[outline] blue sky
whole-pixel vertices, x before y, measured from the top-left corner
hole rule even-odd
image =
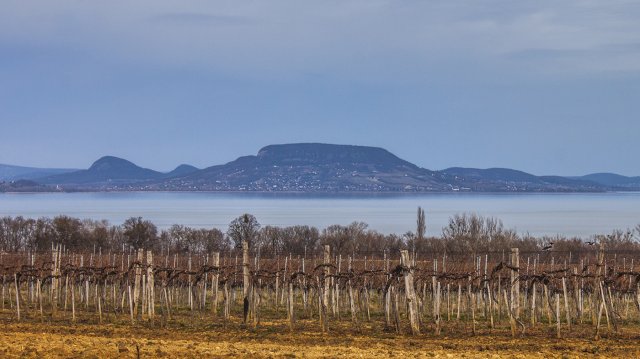
[[[492,1],[462,0],[441,1],[387,0],[161,1],[0,0],[0,163],[56,167],[87,167],[101,155],[119,155],[151,169],[168,170],[183,162],[202,167],[223,163],[242,155],[254,154],[263,146],[276,143],[319,142],[380,146],[420,166],[436,170],[452,166],[517,168],[537,174],[570,175],[604,171],[640,176],[637,157],[640,152],[640,5],[638,1]]]

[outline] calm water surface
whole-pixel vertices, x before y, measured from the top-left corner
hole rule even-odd
[[[229,222],[241,214],[247,212],[254,214],[262,225],[274,225],[281,226],[307,224],[322,228],[332,224],[348,224],[354,221],[367,222],[371,228],[386,233],[402,233],[415,229],[415,215],[417,207],[421,206],[426,210],[428,234],[440,234],[449,217],[457,213],[469,212],[501,218],[506,227],[515,229],[520,233],[528,232],[534,235],[551,235],[588,236],[600,233],[608,233],[615,229],[633,228],[640,223],[640,193],[566,194],[432,194],[410,195],[335,195],[223,193],[50,193],[28,194],[0,194],[0,216],[52,217],[61,214],[83,218],[106,219],[115,224],[121,223],[128,217],[141,216],[154,222],[162,229],[176,223],[197,227],[217,227],[225,231]]]

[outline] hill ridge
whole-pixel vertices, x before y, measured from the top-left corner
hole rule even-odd
[[[613,186],[598,180],[596,174],[579,177],[537,176],[523,171],[498,167],[484,169],[461,167],[452,167],[437,171],[422,168],[399,157],[384,148],[369,146],[317,143],[304,143],[273,144],[262,147],[255,155],[242,156],[225,164],[211,166],[201,169],[185,164],[177,166],[174,170],[164,173],[141,167],[125,159],[113,156],[104,156],[97,160],[87,169],[42,177],[36,180],[39,184],[55,185],[66,190],[224,191],[299,192],[444,192],[457,191],[490,192],[598,192],[610,190],[629,190],[640,189],[640,181],[634,183],[634,178],[615,175],[619,179],[629,179],[624,186]]]

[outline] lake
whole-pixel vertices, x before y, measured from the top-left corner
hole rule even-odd
[[[595,234],[609,233],[615,229],[633,228],[640,223],[640,193],[502,194],[457,193],[437,194],[358,194],[336,195],[241,193],[126,192],[122,193],[34,193],[0,194],[0,216],[51,217],[61,214],[82,218],[105,219],[117,225],[132,216],[141,216],[152,221],[162,229],[176,223],[196,227],[215,227],[225,230],[230,221],[245,212],[253,214],[262,225],[283,226],[305,224],[323,228],[332,224],[348,224],[354,221],[365,221],[371,228],[384,233],[402,233],[415,230],[417,206],[425,208],[428,234],[438,236],[450,217],[457,213],[469,212],[500,218],[506,227],[534,235],[561,235],[586,237]]]

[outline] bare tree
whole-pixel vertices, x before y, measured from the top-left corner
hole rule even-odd
[[[353,239],[349,232],[348,227],[340,225],[331,225],[323,230],[322,235],[321,244],[326,245],[330,245],[334,253],[348,253],[352,243]]]
[[[236,248],[241,248],[243,241],[247,241],[250,247],[252,246],[252,242],[257,238],[260,229],[260,225],[256,218],[253,215],[245,213],[231,222],[227,231],[227,235],[231,238]]]
[[[135,249],[147,249],[151,248],[156,244],[157,238],[157,228],[154,224],[147,220],[142,220],[142,217],[131,217],[125,221],[123,225],[124,231],[124,235],[126,238],[126,243]]]
[[[169,248],[175,251],[182,253],[188,252],[190,250],[189,246],[188,235],[188,228],[182,225],[173,224],[166,233],[167,233],[166,239],[169,243],[165,243]]]
[[[483,250],[494,250],[510,248],[513,242],[518,240],[517,235],[513,230],[505,230],[501,220],[490,217],[486,218],[475,214],[464,213],[463,215],[457,214],[450,218],[448,225],[443,228],[442,237],[445,242],[447,251],[452,252],[459,252]]]
[[[83,247],[85,239],[82,233],[83,224],[79,219],[63,215],[54,218],[52,224],[53,224],[55,239],[56,242],[63,245],[67,248],[72,249],[78,249]]]
[[[281,251],[283,244],[283,238],[288,232],[286,228],[280,228],[272,226],[266,226],[261,230],[260,241],[260,245],[266,249],[264,250],[271,252],[274,256]]]

